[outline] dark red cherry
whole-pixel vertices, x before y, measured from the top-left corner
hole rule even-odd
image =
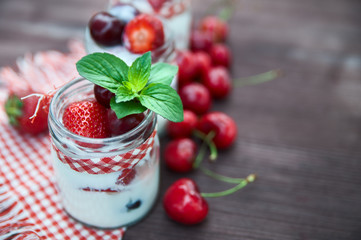
[[[202,19],[201,19],[199,27],[201,31],[206,32],[211,35],[214,42],[224,42],[226,39],[228,35],[229,31],[229,27],[227,23],[218,17],[216,16],[208,16]]]
[[[109,90],[102,87],[98,85],[94,85],[94,94],[97,101],[102,105],[107,108],[110,108],[110,102],[111,98],[115,96],[115,94],[109,91]]]
[[[203,221],[207,217],[209,207],[207,202],[201,195],[199,191],[198,187],[194,181],[188,178],[182,178],[173,183],[167,190],[164,196],[163,201],[163,206],[168,216],[175,221],[183,224],[190,225],[197,224]]]
[[[212,34],[211,36],[209,33],[200,31],[199,30],[195,30],[193,31],[192,31],[190,39],[190,48],[193,52],[200,51],[209,52],[213,44]]]
[[[176,172],[180,172],[184,173],[192,170],[194,161],[195,161],[197,150],[197,145],[192,139],[188,138],[182,138],[180,139],[174,140],[168,143],[165,148],[164,156],[165,162],[168,168]]]
[[[196,128],[198,120],[196,114],[189,110],[184,110],[184,120],[181,122],[169,122],[167,128],[168,134],[173,138],[179,138],[190,137],[192,133],[192,131]]]
[[[229,48],[224,44],[217,44],[213,45],[210,51],[210,55],[214,66],[223,66],[227,68],[229,68],[231,64],[231,54]]]
[[[194,82],[186,85],[180,89],[179,94],[183,104],[184,109],[186,109],[190,110],[199,115],[201,115],[205,113],[210,109],[211,105],[211,96],[209,90],[203,85],[199,83]]]
[[[110,109],[108,109],[108,125],[112,136],[117,136],[125,133],[131,130],[140,124],[144,118],[144,114],[143,113],[139,114],[132,114],[120,119],[118,119],[114,111]]]
[[[218,67],[214,67],[210,69],[209,70],[205,76],[204,80],[203,78],[203,83],[211,93],[212,97],[220,99],[225,97],[228,96],[231,90],[231,85],[232,85],[230,76],[228,71],[225,67],[219,66]]]
[[[120,20],[114,16],[106,12],[99,12],[92,17],[89,22],[89,28],[91,36],[95,42],[101,45],[110,46],[116,45],[122,43],[122,36],[125,24],[125,23]]]
[[[237,126],[235,122],[231,117],[224,113],[220,112],[211,112],[206,114],[201,117],[198,123],[198,129],[202,132],[206,134],[212,131],[216,132],[213,140],[215,144],[218,149],[224,149],[229,147],[233,144],[236,139],[237,133]]]
[[[201,51],[194,53],[194,58],[196,63],[195,63],[197,67],[197,77],[201,79],[203,79],[211,67],[212,65],[212,61],[210,56],[208,53]]]
[[[192,82],[196,76],[197,74],[197,66],[195,58],[193,53],[189,51],[180,51],[179,53],[178,51],[176,58],[176,62],[179,68],[178,73],[178,83],[179,87],[181,87],[188,83]]]

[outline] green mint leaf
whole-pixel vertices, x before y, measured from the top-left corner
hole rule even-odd
[[[138,92],[142,90],[146,85],[148,81],[150,75],[151,65],[151,53],[147,52],[135,60],[131,66],[130,67],[128,73],[128,80],[133,86],[133,91]]]
[[[113,97],[110,102],[111,109],[115,112],[118,118],[119,119],[127,116],[133,114],[138,114],[143,112],[147,109],[139,102],[134,100],[132,101],[131,101],[116,103],[114,97]]]
[[[170,85],[171,83],[178,71],[178,66],[172,65],[165,63],[155,63],[151,68],[150,75],[149,79],[148,84],[153,83],[161,83],[166,85]]]
[[[114,93],[116,93],[120,83],[127,80],[128,76],[128,71],[129,67],[124,61],[117,57],[111,54],[107,53],[94,53],[86,56],[79,60],[76,64],[77,69],[80,75],[85,78],[94,83],[109,90]]]
[[[137,95],[133,93],[131,89],[125,85],[120,85],[122,86],[119,86],[115,94],[115,101],[116,103],[129,101],[134,99]]]
[[[174,89],[167,85],[158,83],[159,84],[152,83],[143,89],[139,97],[139,100],[143,106],[144,106],[158,114],[167,119],[174,122],[179,122],[183,121],[183,108],[181,100],[177,93]]]

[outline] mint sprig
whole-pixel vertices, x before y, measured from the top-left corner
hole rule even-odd
[[[141,113],[148,109],[171,121],[178,122],[183,121],[183,108],[181,100],[177,93],[170,85],[178,70],[177,66],[172,65],[165,63],[161,63],[151,64],[151,53],[147,52],[135,60],[130,67],[121,59],[109,53],[96,53],[90,54],[84,57],[76,63],[77,70],[81,76],[98,85],[109,90],[115,94],[110,103],[111,108],[116,114],[119,119],[131,114]]]

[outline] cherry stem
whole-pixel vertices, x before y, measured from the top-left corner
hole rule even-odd
[[[248,85],[254,85],[270,81],[282,76],[282,74],[281,70],[272,70],[267,72],[255,75],[249,77],[245,77],[236,79],[233,80],[235,88],[236,87],[240,87]]]
[[[197,169],[200,165],[204,158],[204,157],[206,150],[206,146],[207,146],[204,140],[197,155],[192,167],[195,169]]]
[[[204,133],[198,130],[194,130],[193,133],[194,135],[204,141],[203,142],[204,144],[205,142],[208,146],[210,150],[210,154],[209,158],[211,161],[215,161],[217,159],[218,153],[215,143],[213,141],[214,136],[215,138],[215,133],[214,131],[210,131],[208,134],[204,134]],[[197,156],[196,161],[198,157],[199,156]]]
[[[254,174],[250,174],[250,175],[240,181],[239,184],[234,187],[224,191],[212,193],[201,193],[201,196],[205,198],[220,197],[226,196],[231,194],[243,188],[248,185],[248,183],[254,182],[256,178],[256,175]]]
[[[237,178],[227,177],[216,173],[210,170],[203,167],[200,167],[200,170],[205,174],[208,176],[213,178],[217,180],[229,183],[237,183],[237,184],[246,179],[242,178]]]

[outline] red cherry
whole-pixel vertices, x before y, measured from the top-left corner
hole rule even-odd
[[[211,131],[215,131],[215,136],[213,140],[215,144],[218,149],[224,149],[229,147],[233,144],[236,139],[237,133],[237,126],[235,122],[231,117],[224,113],[220,112],[210,112],[201,117],[198,123],[198,129],[203,133],[207,134]]]
[[[182,178],[173,183],[168,189],[165,194],[163,200],[163,206],[168,216],[175,221],[183,224],[190,225],[197,224],[203,221],[206,217],[208,213],[208,204],[204,198],[200,194],[197,186],[194,181],[188,178]]]
[[[223,98],[227,96],[230,92],[232,83],[230,77],[229,73],[227,69],[221,66],[217,66],[219,67],[214,67],[209,70],[205,76],[203,83],[208,89],[213,97],[216,98]]]
[[[180,139],[174,140],[170,142],[166,145],[164,154],[165,162],[168,168],[176,172],[180,172],[184,173],[192,170],[193,164],[196,156],[197,148],[196,143],[192,139],[188,138],[182,138]]]
[[[179,51],[176,57],[176,62],[179,68],[178,75],[178,83],[180,87],[184,85],[193,81],[197,74],[197,66],[193,53],[189,51]]]
[[[213,44],[212,35],[209,34],[209,33],[196,30],[195,30],[191,33],[190,42],[190,49],[194,52],[200,51],[209,52]]]
[[[197,69],[197,74],[199,78],[203,79],[211,67],[212,65],[212,61],[210,56],[208,53],[200,51],[201,52],[195,52],[194,54],[194,58],[196,63]]]
[[[195,83],[190,83],[186,85],[180,89],[179,94],[183,104],[184,109],[187,109],[192,111],[195,113],[200,115],[206,113],[210,108],[212,103],[211,102],[211,96],[209,90],[203,85],[199,83],[193,82]]]
[[[143,113],[139,114],[132,114],[120,119],[118,119],[115,113],[112,109],[108,109],[107,115],[108,123],[109,128],[112,136],[117,136],[125,133],[131,130],[137,126],[142,122],[144,118],[144,114]]]
[[[98,103],[99,103],[105,107],[108,108],[110,108],[110,102],[111,98],[115,96],[115,94],[109,91],[109,90],[98,85],[94,85],[94,95]]]
[[[210,51],[210,55],[212,60],[213,65],[218,66],[223,66],[227,68],[229,68],[231,64],[231,54],[229,49],[226,45],[222,44],[214,44]]]
[[[184,110],[184,120],[181,122],[169,122],[167,128],[168,134],[173,138],[177,138],[190,137],[192,131],[196,128],[198,120],[196,114],[195,115],[192,111],[186,110]]]
[[[224,42],[226,39],[228,35],[229,29],[229,27],[227,23],[216,16],[207,16],[200,21],[200,30],[209,34],[212,36],[214,42]]]
[[[90,33],[94,41],[98,43],[103,45],[110,46],[122,43],[122,36],[125,24],[121,21],[112,15],[106,12],[99,12],[90,19],[89,24]]]

